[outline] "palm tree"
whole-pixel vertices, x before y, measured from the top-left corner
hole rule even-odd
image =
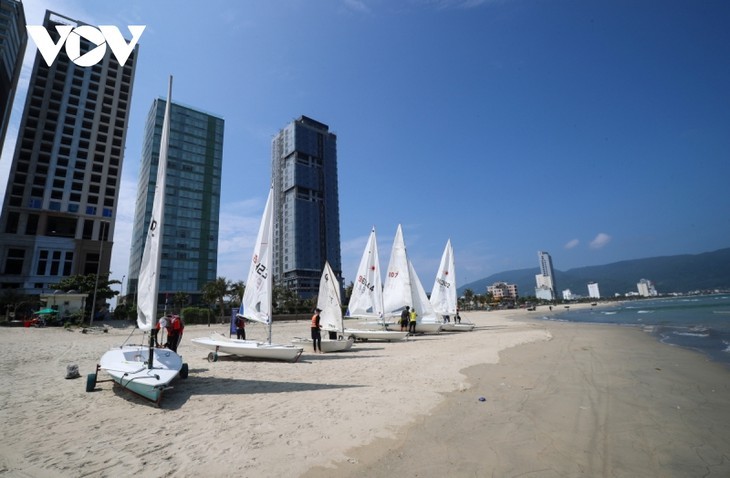
[[[178,311],[176,312],[181,313],[184,306],[188,305],[189,301],[189,295],[184,292],[176,292],[173,297],[173,306]]]
[[[245,285],[244,281],[238,281],[231,284],[230,286],[231,304],[236,304],[240,305],[245,291]]]
[[[464,299],[467,306],[467,308],[471,308],[472,303],[474,299],[474,294],[473,290],[467,288],[464,292]]]
[[[203,288],[203,295],[206,301],[210,303],[218,302],[220,313],[220,323],[222,324],[224,320],[225,306],[225,297],[231,294],[232,283],[223,277],[218,277],[215,281],[205,284]]]

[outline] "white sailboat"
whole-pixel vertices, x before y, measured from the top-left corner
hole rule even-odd
[[[444,250],[431,293],[430,300],[437,314],[450,319],[442,325],[442,331],[470,331],[474,329],[475,324],[468,322],[461,322],[457,323],[455,318],[458,312],[455,270],[455,262],[452,245],[449,239]]]
[[[149,345],[125,345],[108,351],[102,356],[97,368],[97,373],[89,374],[87,378],[87,392],[95,389],[98,371],[103,370],[119,385],[159,405],[164,391],[170,388],[170,382],[178,376],[185,379],[188,374],[188,367],[177,353],[165,348],[156,348],[151,333]],[[137,301],[137,325],[143,332],[149,332],[156,326],[157,314],[157,301],[159,289],[159,277],[161,261],[161,245],[163,234],[164,205],[170,128],[170,120],[172,77],[170,77],[162,134],[152,213],[142,258],[138,280]]]
[[[401,340],[407,337],[407,331],[388,331],[383,324],[383,291],[382,287],[375,229],[373,227],[358,268],[356,281],[353,285],[353,289],[346,316],[367,321],[377,321],[379,329],[365,328],[345,328],[345,335],[361,340]]]
[[[212,350],[208,357],[209,361],[217,361],[219,352],[243,357],[273,360],[296,361],[301,355],[304,349],[291,345],[271,343],[272,321],[272,305],[273,287],[271,274],[273,259],[273,188],[269,193],[254,249],[242,302],[243,313],[239,315],[251,321],[262,323],[268,326],[268,341],[264,342],[229,338],[222,334],[217,333],[207,337],[192,339],[193,343]]]
[[[319,286],[317,306],[320,310],[320,323],[323,335],[321,343],[321,350],[323,353],[345,351],[352,347],[354,340],[353,336],[345,337],[340,295],[340,284],[331,267],[328,261],[325,264]],[[297,337],[292,340],[292,344],[299,346],[313,345],[312,339],[302,338]],[[335,337],[330,339],[330,333]]]
[[[399,324],[401,312],[408,306],[417,313],[416,331],[422,333],[438,333],[441,329],[441,321],[437,317],[426,295],[415,271],[407,256],[401,225],[399,223],[392,248],[383,292],[384,312],[386,327],[392,330],[400,328]]]

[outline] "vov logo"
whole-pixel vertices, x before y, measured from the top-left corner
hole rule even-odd
[[[26,25],[26,29],[38,48],[46,63],[50,68],[64,45],[69,59],[78,66],[87,67],[98,64],[104,57],[108,45],[120,65],[124,65],[132,52],[147,25],[131,25],[127,27],[132,35],[132,39],[128,44],[117,27],[110,25],[101,25],[97,28],[89,25],[83,25],[75,27],[68,25],[56,25],[55,27],[60,37],[56,44],[44,26],[32,25]],[[97,46],[82,55],[81,50],[81,37]]]

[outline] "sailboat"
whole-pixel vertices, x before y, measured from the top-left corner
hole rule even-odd
[[[262,323],[268,326],[268,341],[264,342],[229,338],[222,334],[216,333],[208,337],[192,339],[194,343],[214,351],[208,354],[208,360],[213,362],[217,361],[219,352],[243,357],[272,360],[297,361],[303,352],[303,348],[284,344],[275,344],[271,342],[272,326],[272,306],[273,286],[272,282],[273,244],[273,189],[270,189],[256,241],[241,305],[243,310],[242,314],[236,315],[251,321]]]
[[[404,331],[391,331],[386,329],[383,320],[383,295],[375,230],[373,227],[358,268],[356,282],[354,283],[346,317],[378,321],[378,329],[366,328],[345,328],[345,335],[360,340],[384,340],[388,341],[401,340],[407,337],[408,333]]]
[[[401,312],[408,306],[417,313],[417,320],[416,331],[423,333],[438,333],[441,329],[441,323],[427,298],[420,281],[414,269],[407,256],[401,225],[399,223],[392,248],[383,292],[384,312],[386,327],[392,330],[400,327],[399,323]]]
[[[327,335],[322,337],[321,346],[321,351],[325,353],[330,352],[336,352],[348,350],[352,347],[355,338],[351,336],[345,338],[344,326],[342,312],[340,296],[340,284],[331,267],[328,261],[325,264],[319,286],[317,308],[320,309],[320,322],[322,333]],[[311,339],[297,337],[292,340],[292,344],[301,346],[313,344]],[[336,338],[329,338],[330,333],[334,334]]]
[[[436,313],[444,317],[449,317],[450,321],[442,324],[442,330],[447,331],[470,331],[474,329],[475,324],[468,322],[464,322],[456,323],[455,318],[458,312],[457,305],[457,299],[455,269],[455,263],[452,245],[449,238],[446,244],[436,276],[430,297],[430,301],[434,308]]]
[[[170,383],[177,377],[186,378],[188,374],[188,366],[176,352],[168,349],[155,347],[154,339],[151,333],[149,345],[125,345],[109,350],[102,356],[95,373],[88,375],[86,391],[94,391],[99,370],[103,370],[120,386],[159,405],[164,391],[170,388]],[[139,272],[137,296],[137,324],[140,330],[148,333],[156,326],[160,268],[161,264],[164,208],[170,127],[172,77],[170,77],[163,126],[152,212]]]

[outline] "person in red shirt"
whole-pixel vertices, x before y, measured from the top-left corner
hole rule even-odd
[[[321,348],[321,334],[320,315],[321,309],[315,308],[315,313],[312,317],[311,328],[311,336],[313,343],[314,353],[322,353]]]
[[[236,317],[236,325],[237,339],[246,340],[245,327],[245,318],[240,316]]]
[[[177,353],[177,348],[181,340],[183,333],[184,325],[180,316],[178,315],[173,315],[169,323],[168,328],[168,342],[167,344],[169,349]]]

